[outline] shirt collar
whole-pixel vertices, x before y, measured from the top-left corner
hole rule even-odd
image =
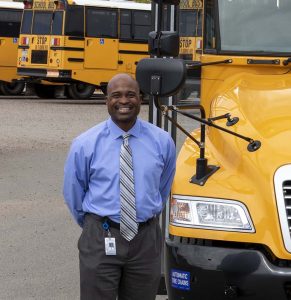
[[[116,139],[122,136],[126,132],[116,125],[113,121],[111,117],[107,120],[107,125],[109,129],[111,135],[112,135],[114,139]],[[133,136],[138,137],[140,136],[141,126],[141,122],[138,117],[133,127],[128,131],[129,134]]]

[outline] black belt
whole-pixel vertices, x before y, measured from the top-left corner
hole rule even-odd
[[[120,223],[115,222],[110,219],[109,217],[105,216],[104,217],[91,213],[85,213],[87,214],[94,218],[96,220],[103,223],[107,222],[110,229],[110,227],[115,228],[119,230],[120,228]],[[138,224],[138,228],[140,229],[146,225],[147,225],[157,217],[153,217],[153,218],[146,220],[148,221],[143,222],[139,222]]]

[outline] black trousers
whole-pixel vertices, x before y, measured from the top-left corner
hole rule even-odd
[[[128,242],[121,236],[118,229],[112,227],[109,229],[112,237],[115,237],[116,243],[116,256],[109,256],[105,254],[105,242],[104,240],[108,233],[102,228],[102,222],[92,214],[86,214],[83,230],[78,242],[80,265],[80,288],[81,300],[116,300],[118,295],[118,300],[154,300],[158,289],[161,270],[161,261],[162,241],[161,232],[158,219],[154,218],[145,225],[140,228],[138,233],[132,241]]]

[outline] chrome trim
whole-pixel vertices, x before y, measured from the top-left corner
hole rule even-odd
[[[288,221],[291,217],[291,211],[287,215],[287,210],[291,209],[286,204],[286,200],[291,198],[288,196],[284,196],[284,190],[290,190],[291,186],[290,185],[283,187],[285,181],[291,181],[291,164],[285,165],[280,167],[275,173],[274,178],[274,185],[277,204],[279,217],[283,239],[284,244],[287,251],[291,254],[291,235],[289,223]]]
[[[238,232],[247,233],[255,233],[255,228],[251,219],[250,214],[247,208],[244,204],[240,202],[235,200],[225,199],[216,198],[202,197],[189,196],[181,195],[172,195],[172,198],[179,200],[196,201],[210,202],[218,204],[232,204],[240,206],[244,211],[246,217],[251,227],[251,229],[242,229],[236,228],[232,229],[232,228],[213,226],[191,225],[182,223],[172,222],[170,220],[170,224],[175,226],[182,227],[201,229],[206,229],[222,231]]]

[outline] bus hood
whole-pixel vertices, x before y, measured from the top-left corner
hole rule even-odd
[[[226,126],[226,121],[216,121],[217,124],[235,132],[261,142],[261,148],[253,153],[247,151],[247,147],[248,143],[243,140],[213,128],[209,129],[209,135],[214,143],[221,148],[223,142],[223,149],[230,147],[224,154],[228,156],[230,150],[237,154],[236,158],[245,160],[248,155],[252,161],[255,156],[262,163],[261,159],[273,169],[272,173],[282,164],[291,163],[291,75],[287,74],[282,76],[239,74],[240,80],[233,80],[236,84],[230,85],[226,81],[228,88],[213,100],[211,104],[211,113],[213,117],[225,114],[230,113],[232,117],[238,117],[240,122],[230,127]]]

